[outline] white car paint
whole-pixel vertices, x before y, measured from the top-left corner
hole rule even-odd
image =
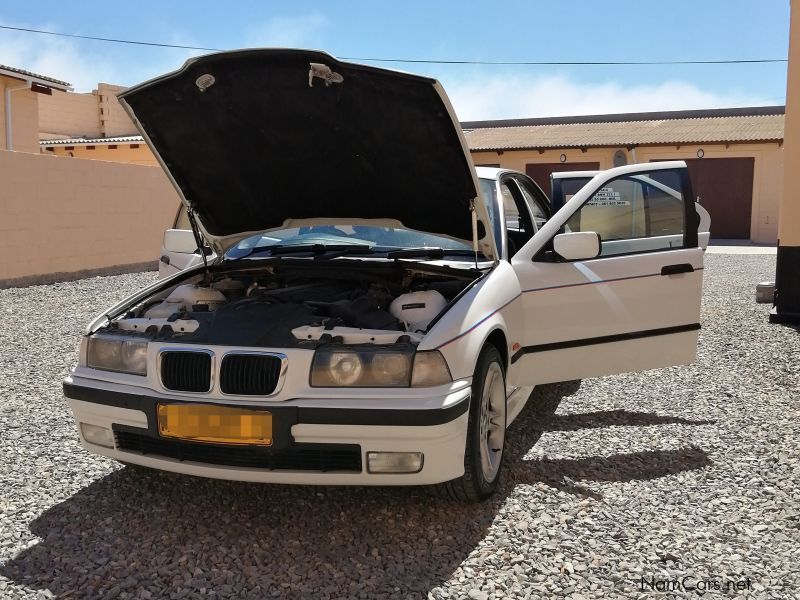
[[[454,382],[435,388],[376,389],[312,388],[307,381],[314,350],[277,348],[262,349],[286,354],[290,368],[276,393],[268,398],[230,397],[215,387],[207,394],[173,392],[163,387],[154,368],[144,377],[87,368],[85,337],[79,365],[65,384],[104,393],[143,395],[163,401],[193,401],[265,407],[286,406],[335,408],[345,412],[359,409],[443,410],[468,400],[478,354],[489,339],[502,339],[508,356],[508,425],[524,407],[532,387],[537,384],[689,363],[696,353],[697,329],[680,330],[698,323],[704,251],[698,247],[663,250],[569,262],[541,262],[533,260],[576,210],[599,189],[614,177],[661,169],[686,169],[682,162],[621,167],[597,174],[509,260],[501,260],[461,297],[422,338],[417,351],[438,349],[445,358]],[[86,449],[118,460],[181,473],[237,480],[283,483],[385,485],[427,484],[448,481],[463,474],[467,417],[465,413],[446,423],[429,426],[294,424],[291,431],[296,441],[360,444],[364,458],[369,450],[424,452],[424,468],[416,474],[329,473],[301,471],[271,471],[196,463],[100,447],[81,439]],[[148,425],[144,411],[68,398],[77,422],[109,427],[116,423],[140,428]],[[154,291],[157,283],[99,316],[90,327],[90,333]],[[175,345],[152,340],[148,346],[148,365],[156,364],[159,351]],[[676,264],[691,265],[692,271],[663,276],[660,269]],[[202,346],[219,357],[241,347]],[[185,274],[200,275],[203,268],[193,265]],[[184,278],[177,273],[166,283]]]
[[[207,477],[281,483],[395,485],[442,483],[453,497],[477,501],[497,488],[505,433],[537,384],[686,363],[693,359],[697,344],[703,252],[698,243],[685,163],[679,162],[629,166],[598,173],[554,216],[541,191],[515,172],[476,170],[444,89],[430,78],[345,63],[318,51],[280,49],[250,49],[192,58],[180,69],[124,91],[119,97],[190,211],[192,238],[177,224],[165,237],[164,251],[179,253],[184,265],[166,255],[175,272],[102,313],[91,323],[82,341],[79,364],[63,384],[83,444],[88,450],[125,462]],[[575,215],[617,177],[632,180],[657,170],[673,170],[681,189],[658,202],[591,203],[588,212]],[[606,228],[599,256],[578,248],[570,261],[554,252],[556,234],[587,236],[622,217],[622,229]],[[446,307],[429,321],[402,324],[385,309],[402,297],[400,311],[430,308],[421,299],[429,290],[441,295]],[[371,453],[408,453],[405,473],[370,473]],[[276,135],[253,135],[235,115],[247,113],[270,125]],[[204,259],[202,243],[218,253],[211,265],[181,266]],[[329,73],[335,86],[314,84],[320,72]],[[382,465],[396,468],[398,456],[383,456]],[[189,130],[205,143],[184,144]],[[295,156],[311,157],[311,172]],[[632,207],[603,213],[599,206]],[[259,94],[271,85],[282,94]],[[331,470],[330,456],[345,459]]]

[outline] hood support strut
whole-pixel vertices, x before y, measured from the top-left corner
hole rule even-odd
[[[208,273],[208,265],[205,241],[197,224],[195,214],[193,208],[188,208],[187,213],[195,241],[197,243],[198,251],[200,252],[206,273]]]

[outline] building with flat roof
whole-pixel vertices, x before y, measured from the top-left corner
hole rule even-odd
[[[467,122],[462,123],[475,164],[506,167],[526,172],[548,193],[550,189],[549,177],[552,172],[605,169],[626,164],[678,159],[687,161],[695,193],[712,216],[711,237],[730,239],[748,239],[754,242],[773,244],[777,240],[778,208],[782,185],[784,121],[785,106],[655,112]]]

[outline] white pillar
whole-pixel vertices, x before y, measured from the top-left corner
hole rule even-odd
[[[786,107],[784,141],[784,165],[783,184],[779,215],[777,263],[776,264],[776,288],[775,307],[770,316],[770,321],[774,322],[800,324],[800,0],[791,0],[790,37],[787,77]]]

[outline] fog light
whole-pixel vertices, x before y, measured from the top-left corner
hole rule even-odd
[[[111,429],[86,423],[81,423],[80,426],[82,437],[89,443],[108,448],[114,448],[114,437]]]
[[[421,471],[423,464],[423,453],[419,452],[367,452],[367,469],[369,473],[417,473]]]

